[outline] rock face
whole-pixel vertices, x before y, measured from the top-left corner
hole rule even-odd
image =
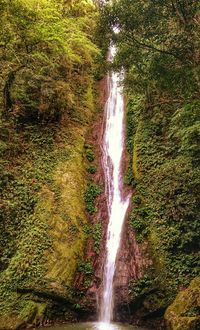
[[[94,215],[90,217],[90,222],[94,228],[96,223],[101,222],[101,239],[98,254],[94,250],[94,241],[89,237],[87,244],[84,259],[91,262],[94,272],[89,287],[85,289],[84,284],[87,276],[83,274],[76,274],[75,287],[82,292],[84,292],[84,297],[81,302],[81,305],[86,312],[79,315],[81,320],[88,319],[95,320],[97,319],[102,295],[103,285],[102,281],[105,256],[106,235],[107,231],[108,217],[106,197],[103,192],[97,199],[96,203],[97,211]],[[148,261],[142,256],[134,234],[129,225],[128,220],[128,213],[127,215],[122,234],[121,246],[120,247],[117,259],[116,272],[114,280],[115,314],[118,321],[123,320],[123,313],[121,313],[121,307],[125,308],[125,319],[127,322],[127,313],[129,313],[128,303],[130,299],[129,292],[129,281],[138,279],[141,275],[144,264]],[[95,152],[95,165],[97,165],[97,172],[92,177],[96,183],[104,187],[104,176],[103,169],[101,165],[102,157],[102,151],[101,149],[104,123],[103,120],[103,112],[100,112],[94,124],[87,139],[88,143],[93,145]],[[101,91],[99,104],[103,107],[107,98],[107,88],[106,77],[101,82],[100,91]],[[127,163],[127,156],[125,151],[123,162],[123,169],[125,170]],[[117,311],[120,309],[120,317]]]
[[[63,119],[55,136],[51,149],[44,150],[45,157],[50,157],[51,152],[55,167],[44,170],[50,172],[48,180],[41,181],[42,174],[30,184],[39,183],[41,187],[37,192],[37,201],[30,217],[25,218],[24,226],[18,228],[20,234],[17,238],[15,252],[11,257],[7,266],[1,273],[0,280],[0,329],[17,329],[23,327],[45,325],[53,321],[72,320],[76,318],[73,295],[74,276],[77,266],[83,255],[86,241],[85,226],[88,222],[84,197],[86,186],[86,171],[84,146],[86,133],[91,120],[93,108],[88,107],[85,111],[84,123],[67,118]],[[32,149],[22,156],[24,169],[30,165],[32,171],[37,171],[37,163],[32,162]],[[41,167],[45,161],[39,154],[37,161]],[[77,117],[80,115],[77,109]]]
[[[103,192],[97,199],[95,204],[96,206],[96,212],[92,215],[88,214],[90,226],[94,229],[98,222],[101,226],[100,239],[98,243],[99,246],[98,251],[95,251],[95,240],[90,234],[88,238],[84,256],[84,260],[89,262],[92,265],[93,273],[90,279],[89,286],[84,284],[87,282],[87,274],[77,272],[74,283],[75,289],[85,294],[81,301],[81,307],[83,308],[83,312],[79,314],[80,320],[96,320],[98,317],[99,301],[101,298],[101,283],[103,275],[103,268],[105,253],[106,230],[108,221],[108,216],[106,198]],[[95,153],[95,159],[93,163],[96,166],[97,170],[95,174],[91,175],[91,180],[95,181],[95,183],[102,187],[104,191],[104,178],[103,169],[101,165],[101,142],[103,134],[103,112],[97,113],[96,119],[87,137],[87,143],[93,146],[93,149]],[[104,78],[100,84],[100,99],[99,103],[102,107],[107,97],[106,79]]]
[[[119,251],[117,262],[116,266],[117,270],[114,281],[115,295],[115,304],[116,312],[122,306],[127,306],[127,312],[130,312],[128,306],[130,302],[129,288],[129,284],[131,280],[136,280],[140,277],[142,273],[142,269],[144,265],[144,258],[142,257],[140,249],[136,241],[135,236],[133,232],[129,227],[128,221],[126,221],[123,232],[121,245]],[[117,315],[117,318],[119,321],[123,319],[123,315]]]
[[[195,330],[200,329],[200,277],[193,280],[188,288],[184,290],[179,293],[174,301],[167,309],[165,314],[165,318],[167,326],[167,329],[174,330]]]

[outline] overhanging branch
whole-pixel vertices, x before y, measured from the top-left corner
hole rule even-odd
[[[174,53],[167,50],[165,50],[158,48],[154,46],[138,40],[134,35],[129,36],[131,37],[127,36],[126,36],[130,44],[131,43],[133,46],[133,40],[135,45],[135,43],[141,47],[153,50],[153,51],[157,52],[171,56],[172,56],[177,59],[180,60],[182,59],[176,54],[174,54]]]

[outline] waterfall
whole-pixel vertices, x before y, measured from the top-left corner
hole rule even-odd
[[[123,197],[122,173],[121,168],[122,157],[124,146],[124,129],[123,125],[124,121],[124,102],[122,93],[122,89],[119,85],[120,78],[117,73],[111,72],[108,77],[108,89],[109,95],[105,107],[105,128],[102,147],[103,151],[103,166],[105,177],[106,197],[107,199],[109,219],[107,232],[106,251],[106,259],[104,267],[103,286],[103,292],[100,309],[100,322],[111,323],[113,316],[113,282],[116,264],[116,258],[120,243],[123,224],[129,203],[130,197],[131,196]],[[112,61],[115,51],[115,47],[110,47],[109,60]]]

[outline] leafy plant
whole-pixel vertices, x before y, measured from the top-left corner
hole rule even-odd
[[[95,157],[94,153],[93,148],[91,145],[87,144],[85,146],[85,151],[87,160],[90,162],[94,161]]]
[[[92,265],[90,261],[85,261],[81,260],[80,262],[79,260],[77,271],[80,272],[84,273],[86,275],[92,275],[94,271]]]
[[[91,174],[95,174],[97,170],[96,166],[94,165],[91,165],[87,166],[87,172]]]
[[[91,184],[88,184],[86,191],[84,195],[86,205],[86,209],[89,213],[90,214],[94,214],[96,212],[95,201],[97,197],[98,196],[102,193],[102,189],[98,185],[94,183],[89,183]]]

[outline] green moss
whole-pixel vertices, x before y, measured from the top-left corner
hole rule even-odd
[[[174,301],[168,308],[165,314],[165,318],[167,322],[168,328],[174,330],[182,330],[180,329],[187,330],[198,329],[200,322],[200,318],[199,314],[200,310],[200,278],[198,277],[193,280],[188,288],[184,290],[179,293]]]
[[[148,310],[151,310],[151,304],[164,308],[173,301],[180,286],[187,286],[194,277],[199,276],[199,234],[200,230],[199,219],[199,144],[199,102],[195,94],[188,100],[182,103],[183,96],[178,95],[178,101],[174,103],[174,94],[167,94],[165,89],[157,92],[149,79],[147,91],[141,92],[132,85],[125,82],[127,89],[127,149],[131,156],[129,167],[132,171],[132,176],[137,180],[132,180],[130,172],[127,176],[126,182],[132,185],[135,196],[133,200],[134,206],[130,218],[131,228],[135,231],[137,241],[148,245],[148,257],[152,261],[154,270],[152,274],[148,274],[148,269],[143,269],[144,275],[148,275],[152,281],[155,277],[158,294],[153,294],[144,300]],[[134,76],[134,69],[130,74]]]
[[[86,176],[85,137],[95,111],[93,70],[94,58],[98,52],[84,26],[78,24],[80,14],[82,23],[85,19],[95,26],[96,8],[90,5],[82,7],[73,3],[73,9],[67,5],[59,7],[55,17],[59,26],[62,25],[62,18],[71,20],[77,27],[76,34],[82,38],[74,38],[74,49],[65,58],[55,46],[53,53],[48,49],[48,61],[43,62],[42,58],[38,52],[33,72],[25,65],[14,73],[8,71],[1,80],[2,87],[7,84],[7,75],[13,75],[13,80],[8,92],[12,104],[10,109],[3,109],[3,94],[0,98],[1,107],[0,112],[0,190],[2,194],[0,218],[0,328],[16,329],[22,322],[35,325],[44,315],[50,318],[56,318],[56,313],[65,320],[72,314],[65,305],[71,298],[73,279],[77,266],[78,260],[83,256],[86,237],[84,226],[87,222],[86,208],[84,196],[86,188]],[[39,18],[41,12],[45,20],[48,10],[39,12],[28,5],[25,11],[19,9],[24,5],[20,2],[17,11],[10,12],[7,23],[16,19],[16,27],[19,25],[18,14],[22,12],[21,19],[31,21],[30,17],[25,17],[30,10]],[[25,63],[27,53],[21,46],[17,50],[21,62]],[[94,152],[89,148],[87,157],[91,162],[94,158]],[[31,26],[26,24],[27,43],[30,36]],[[1,67],[5,69],[7,59],[3,60]],[[32,48],[29,53],[30,59],[34,52]],[[51,66],[50,62],[59,64]],[[94,167],[89,171],[94,173]],[[46,78],[50,78],[48,85]],[[55,43],[61,43],[61,39]]]
[[[86,91],[85,100],[85,105],[86,109],[92,109],[93,112],[94,108],[94,90],[93,85],[94,84],[90,83]]]
[[[0,324],[1,330],[14,330],[21,326],[23,324],[23,320],[22,319],[20,320],[19,316],[14,314],[10,315],[9,314],[6,316],[0,316]]]
[[[192,279],[199,275],[199,242],[198,238],[200,229],[199,222],[199,166],[197,162],[198,121],[197,110],[197,99],[190,104],[178,106],[172,102],[166,105],[156,106],[150,109],[142,102],[136,106],[134,100],[134,92],[129,89],[128,100],[128,115],[130,121],[128,131],[128,146],[132,148],[130,165],[135,181],[129,180],[133,187],[135,195],[133,198],[134,206],[130,216],[130,224],[135,233],[138,242],[148,243],[148,253],[153,263],[154,271],[150,276],[152,280],[156,278],[158,294],[149,295],[147,306],[156,305],[164,308],[173,301],[180,286],[187,286]],[[144,274],[148,273],[148,269],[144,270]]]
[[[16,162],[11,158],[13,166],[12,170],[7,176],[4,170],[4,201],[7,209],[1,215],[9,233],[6,238],[4,228],[0,237],[4,253],[2,260],[4,268],[0,275],[0,290],[1,298],[0,310],[1,318],[0,323],[2,327],[7,324],[9,329],[14,329],[23,322],[35,324],[48,312],[49,317],[57,317],[53,314],[60,309],[59,304],[52,313],[51,311],[54,307],[53,300],[57,301],[57,297],[61,297],[61,299],[70,300],[74,274],[77,268],[78,262],[83,255],[85,243],[87,235],[84,231],[84,227],[87,223],[86,208],[84,196],[86,188],[86,179],[84,153],[85,155],[85,135],[94,110],[90,108],[84,112],[85,119],[84,124],[74,119],[64,119],[58,131],[57,127],[38,128],[34,126],[25,130],[20,143],[26,141],[26,150],[19,155]],[[62,311],[62,316],[65,320],[65,313],[71,312],[65,307]],[[27,297],[27,289],[30,293]],[[77,108],[77,117],[79,112]]]
[[[86,223],[84,195],[85,187],[84,170],[83,165],[82,152],[84,144],[84,140],[80,138],[73,147],[73,151],[69,159],[66,163],[61,163],[59,164],[55,173],[55,185],[60,188],[60,198],[55,206],[49,221],[50,227],[51,227],[50,234],[53,238],[53,244],[51,252],[48,255],[48,267],[47,278],[51,280],[55,285],[54,281],[64,283],[66,287],[71,285],[78,258],[82,255],[85,238],[86,237],[82,226]]]

